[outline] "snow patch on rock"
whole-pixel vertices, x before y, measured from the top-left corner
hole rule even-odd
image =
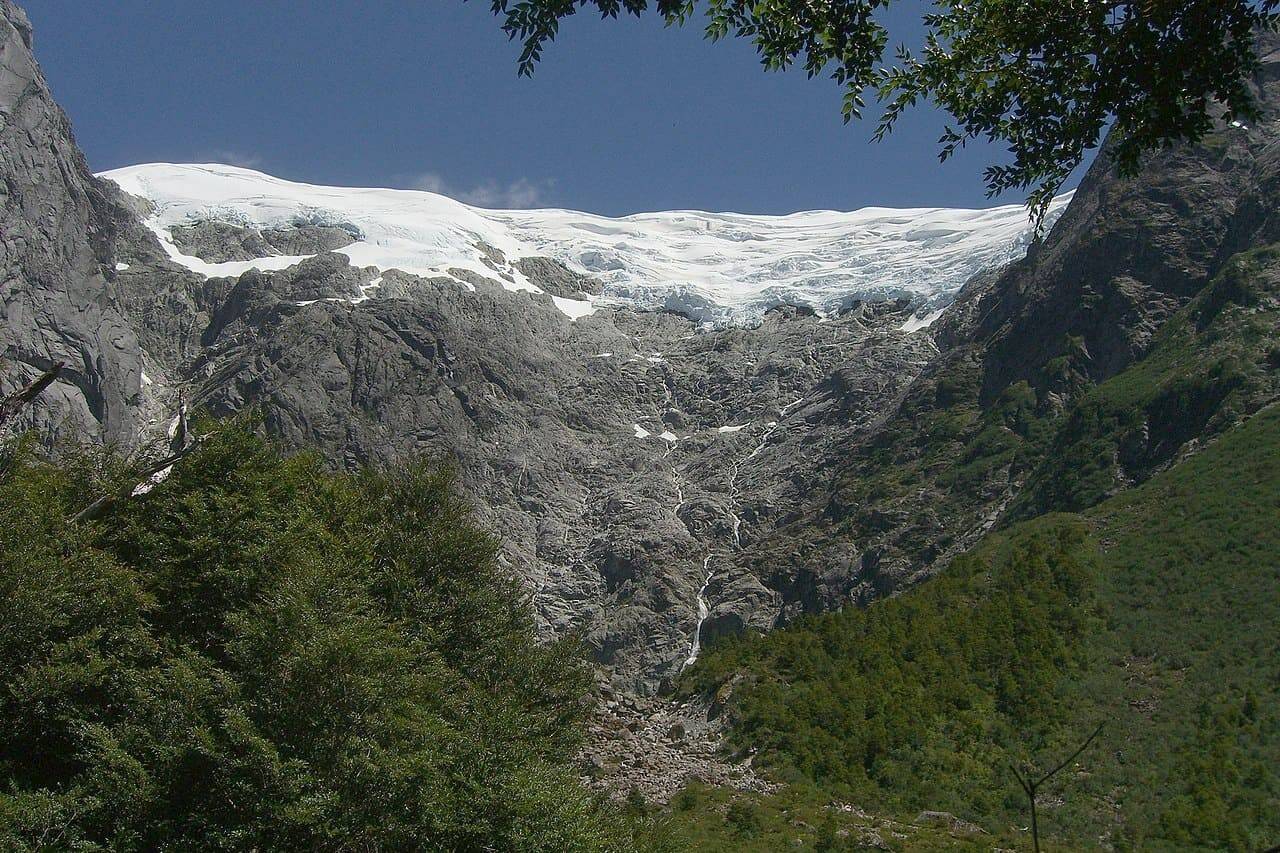
[[[915,314],[907,319],[900,328],[903,332],[912,333],[927,328],[940,318],[945,311],[945,307],[921,314],[919,313]]]

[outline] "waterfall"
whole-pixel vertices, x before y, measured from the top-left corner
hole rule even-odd
[[[710,611],[706,596],[706,592],[714,574],[709,567],[712,556],[709,550],[703,561],[704,582],[699,590],[697,599],[698,611],[698,618],[692,638],[689,655],[682,666],[682,670],[694,664],[700,652],[702,626]]]

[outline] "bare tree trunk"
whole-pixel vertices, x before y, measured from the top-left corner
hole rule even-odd
[[[1019,771],[1016,766],[1011,765],[1011,769],[1016,779],[1028,797],[1031,814],[1031,826],[1035,853],[1040,853],[1040,847],[1038,827],[1037,795],[1040,787],[1069,764],[1085,750],[1101,732],[1105,723],[1100,723],[1090,736],[1071,755],[1049,771],[1038,778],[1034,777],[1029,770]]]
[[[172,466],[197,447],[201,442],[202,438],[192,438],[188,422],[188,409],[180,393],[176,422],[168,443],[170,454],[152,463],[139,472],[140,482],[117,493],[102,495],[67,520],[72,523],[84,522],[101,517],[115,504],[132,496],[156,474]],[[0,400],[0,437],[4,427],[58,378],[64,366],[64,362],[57,362],[52,367],[18,390]]]
[[[1037,805],[1034,792],[1031,797],[1031,806],[1032,828],[1034,849],[1036,853],[1040,853],[1040,847],[1038,833],[1038,824]]]
[[[57,362],[52,367],[18,390],[0,399],[0,441],[4,440],[8,424],[28,405],[32,402],[50,385],[58,378],[64,366],[64,362]],[[7,477],[15,461],[11,453],[0,454],[0,479]]]
[[[185,409],[181,418],[183,442],[175,452],[154,462],[138,472],[139,482],[126,487],[115,493],[103,495],[69,518],[69,523],[77,523],[94,520],[101,517],[117,503],[144,493],[141,489],[146,486],[153,476],[171,467],[197,448],[208,435],[188,440],[189,435],[186,431]]]

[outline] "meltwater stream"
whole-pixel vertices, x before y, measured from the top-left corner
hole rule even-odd
[[[740,533],[742,521],[738,511],[739,492],[737,486],[737,479],[741,465],[759,455],[766,447],[770,439],[780,425],[778,421],[769,421],[759,443],[744,457],[734,462],[730,468],[729,487],[730,507],[728,512],[732,525],[731,533],[734,550],[741,550],[741,537]],[[710,613],[710,608],[706,593],[714,574],[710,567],[712,553],[709,548],[703,563],[704,581],[697,594],[698,617],[692,637],[689,654],[682,666],[681,671],[695,663],[701,648],[701,630]],[[802,397],[789,404],[783,406],[780,413],[785,417],[787,411],[803,401]],[[683,502],[683,493],[681,489],[677,509]],[[672,471],[677,472],[673,465]]]
[[[690,652],[682,667],[682,670],[695,663],[700,652],[700,638],[702,626],[709,615],[709,603],[706,597],[706,592],[714,574],[709,567],[712,556],[709,550],[703,562],[704,582],[700,588],[697,596],[698,616],[691,642]]]

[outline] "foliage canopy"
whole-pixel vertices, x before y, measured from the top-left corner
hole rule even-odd
[[[1258,65],[1255,31],[1276,26],[1278,0],[939,0],[924,18],[926,37],[921,49],[897,48],[892,66],[884,62],[890,34],[876,16],[890,0],[586,0],[490,0],[509,37],[522,43],[519,72],[530,75],[564,19],[589,6],[608,19],[625,12],[639,17],[653,8],[670,25],[685,25],[701,10],[705,13],[707,38],[741,37],[753,42],[765,69],[778,70],[800,64],[810,77],[828,73],[844,89],[843,114],[847,121],[861,115],[869,91],[885,105],[874,136],[882,140],[907,108],[928,99],[953,116],[939,140],[943,161],[971,140],[984,139],[1007,146],[1010,162],[990,165],[984,175],[989,194],[1030,189],[1028,204],[1039,222],[1056,191],[1112,124],[1115,141],[1113,153],[1123,171],[1133,172],[1145,151],[1198,139],[1211,129],[1214,102],[1224,104],[1229,118],[1256,119],[1257,109],[1248,84]]]
[[[68,522],[110,468],[86,459],[57,467],[20,456],[0,484],[0,739],[0,849],[341,850],[401,849],[606,851],[639,848],[626,822],[579,785],[571,769],[590,677],[571,643],[538,644],[520,589],[493,564],[493,541],[471,522],[447,475],[421,464],[393,472],[329,473],[312,456],[284,457],[247,431],[224,425],[151,492],[90,523]]]

